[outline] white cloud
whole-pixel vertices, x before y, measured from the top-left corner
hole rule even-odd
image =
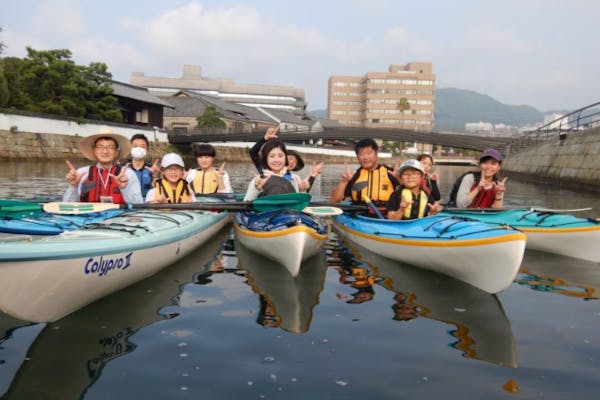
[[[474,90],[513,104],[530,104],[540,108],[563,104],[563,108],[577,106],[600,91],[600,81],[594,79],[598,64],[595,53],[591,51],[598,28],[593,23],[593,9],[576,14],[581,23],[568,26],[572,19],[564,18],[565,5],[558,9],[548,8],[541,3],[520,5],[493,2],[480,4],[454,16],[444,16],[435,12],[435,7],[415,3],[408,7],[381,0],[372,15],[377,21],[376,25],[364,20],[367,10],[358,5],[345,9],[327,5],[313,22],[304,20],[311,13],[301,13],[303,20],[283,13],[285,7],[266,7],[265,3],[238,2],[247,5],[225,6],[206,0],[200,0],[177,6],[156,2],[145,8],[133,3],[124,3],[121,8],[108,0],[102,5],[74,0],[44,1],[22,0],[30,3],[19,12],[10,8],[0,39],[7,47],[3,55],[23,56],[27,45],[36,49],[69,48],[76,62],[102,61],[106,63],[116,79],[128,81],[131,73],[139,71],[151,76],[180,76],[184,64],[201,64],[204,76],[229,78],[238,83],[289,85],[305,90],[310,109],[326,107],[327,79],[332,75],[361,75],[370,71],[386,71],[390,64],[402,64],[413,61],[432,61],[439,88],[450,86]],[[422,14],[431,11],[430,24],[415,23],[410,16]],[[115,18],[101,21],[109,12],[109,7],[116,7]],[[548,21],[533,28],[531,24]],[[587,7],[599,7],[592,2]]]
[[[45,37],[44,36],[64,38],[73,38],[84,33],[85,28],[82,5],[80,1],[64,0],[40,1],[32,11],[30,22],[31,24],[31,31],[37,36]]]

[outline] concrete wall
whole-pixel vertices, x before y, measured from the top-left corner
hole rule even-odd
[[[132,127],[127,125],[111,123],[79,123],[72,119],[68,118],[32,116],[20,114],[14,114],[0,113],[0,131],[8,131],[22,133],[48,133],[83,137],[95,134],[101,126],[106,125],[110,126],[115,132],[123,135],[129,138],[134,134],[139,133],[143,133],[151,140],[156,140],[160,142],[167,142],[168,138],[165,132],[155,131],[146,127]]]
[[[552,183],[566,187],[583,188],[595,191],[600,191],[600,127],[584,131],[567,133],[565,138],[561,141],[558,136],[556,139],[516,154],[508,156],[503,163],[503,170],[507,172],[508,176],[517,176],[521,178],[543,182]]]

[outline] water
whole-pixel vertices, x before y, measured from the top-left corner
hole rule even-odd
[[[331,237],[323,254],[303,266],[303,274],[296,280],[236,243],[228,227],[194,253],[159,274],[97,302],[52,324],[28,324],[0,315],[0,395],[7,399],[167,399],[356,399],[441,398],[494,399],[521,398],[564,399],[594,397],[600,388],[600,306],[600,264],[528,250],[515,283],[496,297],[457,281],[412,267],[402,266]],[[65,186],[66,167],[61,163],[2,162],[0,173],[0,197],[56,197]],[[535,205],[556,208],[595,208],[581,215],[596,217],[600,204],[597,195],[517,182],[509,178],[506,205]],[[343,167],[329,165],[313,191],[317,195],[329,193]],[[252,172],[245,164],[228,164],[234,187],[242,192]],[[442,194],[447,194],[453,181],[466,168],[440,167]]]

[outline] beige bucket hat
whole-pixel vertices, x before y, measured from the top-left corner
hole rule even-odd
[[[84,157],[92,161],[97,161],[93,151],[93,146],[98,139],[106,137],[115,140],[118,144],[119,156],[128,156],[130,152],[130,141],[124,136],[114,133],[109,127],[105,126],[100,128],[100,129],[96,134],[82,138],[79,144],[80,150]]]

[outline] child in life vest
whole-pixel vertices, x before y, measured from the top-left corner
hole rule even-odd
[[[387,219],[414,219],[437,214],[441,209],[441,205],[431,196],[426,193],[421,186],[425,173],[419,161],[415,160],[408,160],[401,164],[398,173],[400,177],[401,183],[391,195],[387,207]]]
[[[173,153],[168,153],[163,156],[161,163],[162,178],[154,183],[154,187],[148,191],[146,198],[146,203],[185,203],[195,201],[195,197],[188,187],[187,181],[183,179],[184,171],[184,162],[180,155]]]
[[[230,181],[229,174],[224,170],[225,164],[224,162],[218,169],[213,166],[216,156],[216,150],[212,145],[204,143],[196,146],[194,151],[198,165],[198,169],[190,169],[185,176],[185,177],[195,195],[222,193],[232,193],[233,191]]]

